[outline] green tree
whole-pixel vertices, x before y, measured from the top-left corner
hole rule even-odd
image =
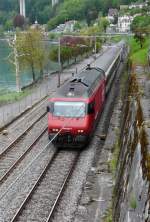
[[[6,20],[5,24],[4,25],[4,29],[8,31],[12,30],[13,28],[13,21],[11,20]]]
[[[131,26],[131,30],[133,31],[135,39],[138,41],[139,41],[141,48],[143,47],[143,44],[145,40],[145,36],[149,34],[150,32],[150,16],[144,15],[146,16],[139,16],[135,17],[133,21]]]
[[[42,31],[34,29],[33,30],[29,30],[25,32],[23,32],[17,33],[17,40],[16,42],[18,55],[19,63],[21,68],[30,67],[32,71],[33,81],[34,83],[35,79],[35,70],[38,69],[40,70],[42,76],[43,72],[44,66],[46,62],[46,58],[45,45],[43,39]]]
[[[69,61],[72,57],[72,48],[65,46],[61,46],[60,49],[60,56],[61,68],[62,71],[63,67],[63,66],[65,62],[68,62],[69,65]],[[58,47],[56,47],[52,50],[51,51],[49,55],[49,59],[55,62],[58,62]]]
[[[109,22],[105,17],[101,17],[100,19],[99,17],[98,24],[98,25],[103,32],[106,32],[106,30],[109,24]]]

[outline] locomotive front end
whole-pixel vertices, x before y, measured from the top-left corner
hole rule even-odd
[[[88,138],[89,130],[89,126],[87,114],[87,106],[85,102],[79,101],[54,101],[52,102],[51,102],[48,108],[49,113],[48,116],[48,129],[49,139],[53,141],[54,144],[64,146],[62,145],[69,146],[74,146],[81,145],[79,146],[86,144]]]

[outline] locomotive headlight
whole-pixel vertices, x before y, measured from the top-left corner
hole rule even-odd
[[[60,130],[56,129],[52,129],[53,132],[58,132]]]
[[[78,133],[83,133],[85,131],[83,130],[78,130]]]

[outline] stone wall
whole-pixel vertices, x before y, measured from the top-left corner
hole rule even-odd
[[[149,113],[150,95],[146,98],[144,89],[146,79],[139,77],[137,81],[137,75],[132,75],[130,81],[129,91],[124,107],[124,113],[122,125],[121,140],[120,142],[121,148],[118,165],[118,169],[116,177],[117,179],[114,194],[114,204],[113,221],[122,222],[150,222],[150,144],[150,130]]]

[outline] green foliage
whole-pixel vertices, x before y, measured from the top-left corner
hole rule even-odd
[[[11,20],[6,20],[5,24],[4,25],[4,29],[7,31],[9,31],[13,29],[13,21]]]
[[[115,36],[111,38],[112,41],[116,43],[122,40],[122,36],[118,35],[120,36]]]
[[[97,24],[96,26],[92,26],[84,28],[80,30],[80,34],[83,35],[91,36],[100,34],[102,30],[100,28]]]
[[[150,16],[144,15],[146,16],[136,16],[133,21],[132,24],[132,26],[131,27],[133,32],[136,33],[144,33],[146,34],[150,32]]]
[[[52,40],[57,39],[58,35],[55,33],[49,33],[49,36],[48,36],[50,40]]]
[[[23,33],[24,32],[21,32],[17,33],[17,38],[16,45],[17,51],[19,56],[18,57],[19,63],[21,68],[23,69],[27,67],[27,68],[31,68],[33,77],[33,81],[35,81],[35,69],[41,70],[40,71],[42,75],[44,67],[44,66],[46,62],[46,54],[45,45],[43,41],[43,36],[41,31],[40,30],[32,29],[34,30],[29,30]]]
[[[96,42],[96,53],[98,53],[100,51],[101,47],[101,42]]]
[[[118,0],[92,0],[94,1],[88,0],[81,0],[83,1],[77,0],[66,0],[66,1],[58,7],[55,14],[55,17],[48,22],[48,26],[50,30],[51,29],[58,25],[58,24],[63,23],[67,20],[75,19],[76,20],[86,20],[87,24],[90,25],[92,24],[92,20],[93,22],[98,16],[101,10],[101,12],[104,16],[105,15],[108,13],[108,9],[112,7],[119,7],[119,5],[120,1]],[[122,3],[126,2],[122,0],[121,3]],[[130,0],[129,3],[131,2]]]
[[[135,17],[132,23],[132,24],[131,28],[135,35],[134,38],[135,36],[136,42],[137,40],[140,44],[140,45],[142,49],[145,40],[145,36],[150,33],[150,16],[146,16],[148,15],[144,16],[139,16]]]
[[[149,37],[146,37],[142,48],[140,46],[139,42],[136,41],[135,38],[131,38],[128,40],[130,47],[130,59],[131,59],[133,64],[142,65],[146,65],[147,63],[147,54],[149,47],[150,42]]]
[[[76,38],[75,36],[73,37],[65,36],[67,37],[62,38],[60,42],[61,42],[60,50],[61,66],[62,68],[65,62],[67,62],[69,63],[69,60],[74,59],[76,62],[77,57],[80,55],[88,54],[88,53],[93,51],[95,42],[95,40],[91,39],[86,39],[79,37]],[[49,54],[49,59],[55,62],[58,62],[58,47],[56,47],[52,49]],[[96,45],[97,49],[97,53],[100,50],[101,46],[101,44],[99,40]]]
[[[114,145],[114,149],[111,160],[110,160],[109,164],[109,168],[111,172],[115,175],[115,173],[117,166],[118,159],[119,153],[119,145],[117,140],[116,143]]]
[[[72,57],[72,53],[73,49],[69,47],[65,46],[61,46],[60,50],[61,62],[62,67],[63,65],[66,61],[70,62],[69,61]],[[50,51],[49,58],[51,60],[55,62],[58,62],[58,47],[54,48],[54,49]]]
[[[103,222],[113,222],[112,213],[112,207],[110,207],[107,211],[106,216],[103,218]]]
[[[17,92],[6,91],[4,90],[2,91],[1,89],[0,94],[0,102],[1,104],[9,102],[17,101],[20,100],[24,97],[30,94],[31,92],[31,90],[27,89],[19,93]]]
[[[80,22],[79,21],[75,23],[74,27],[75,31],[78,31],[87,26],[86,22],[82,22],[84,21]]]
[[[139,13],[144,13],[144,9],[136,8],[134,8],[127,11],[130,13],[131,17],[132,16]]]
[[[106,32],[106,30],[109,24],[109,21],[104,17],[100,17],[98,20],[98,25],[101,31],[102,30],[104,32]]]

